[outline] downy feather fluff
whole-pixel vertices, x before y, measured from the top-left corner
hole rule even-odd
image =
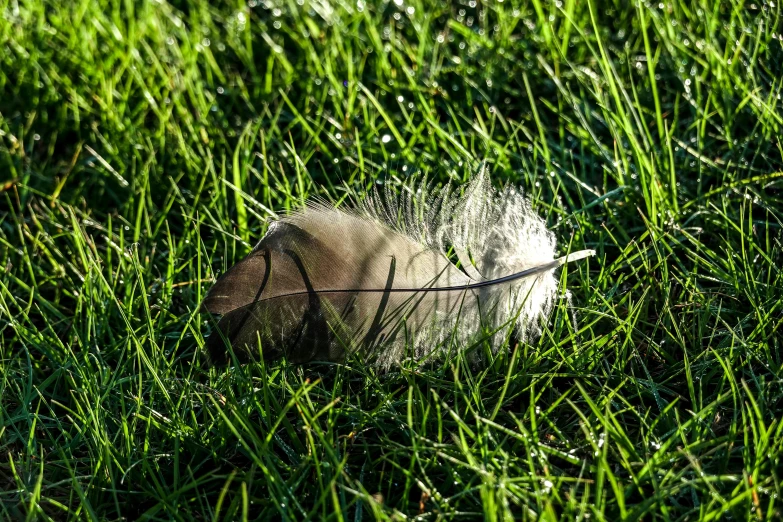
[[[375,192],[350,210],[338,209],[325,202],[315,202],[272,223],[267,232],[251,253],[221,276],[203,301],[204,310],[223,316],[206,344],[213,363],[227,360],[227,340],[238,355],[271,357],[284,356],[296,364],[316,359],[338,361],[355,352],[382,368],[389,368],[408,353],[420,359],[454,347],[468,347],[486,336],[495,350],[503,342],[505,329],[514,327],[522,338],[537,335],[552,306],[558,283],[552,271],[566,262],[595,254],[589,249],[555,260],[555,238],[521,193],[510,187],[495,191],[483,170],[465,188],[461,196],[447,187],[435,192],[410,187],[401,198]]]

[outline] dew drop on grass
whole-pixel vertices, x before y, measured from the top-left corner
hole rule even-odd
[[[388,134],[384,134],[381,139],[382,143],[389,143],[391,140],[391,136]]]

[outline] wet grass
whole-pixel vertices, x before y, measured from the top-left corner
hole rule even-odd
[[[783,443],[783,279],[781,275],[783,19],[778,1],[559,2],[291,1],[0,0],[0,387],[0,519],[321,520],[454,519],[757,520],[780,517]],[[496,184],[512,183],[526,191],[557,235],[562,249],[595,248],[599,256],[562,270],[562,299],[539,341],[511,345],[479,368],[460,357],[421,367],[410,361],[386,374],[357,364],[293,366],[283,362],[208,370],[201,349],[212,324],[197,309],[215,276],[242,257],[263,233],[266,219],[318,195],[337,202],[378,182],[399,183],[415,175],[439,182],[467,180],[485,161]]]

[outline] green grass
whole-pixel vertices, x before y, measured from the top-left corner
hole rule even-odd
[[[668,0],[663,3],[585,0],[484,2],[292,0],[210,2],[206,0],[0,0],[0,519],[294,520],[435,519],[757,520],[781,517],[783,466],[783,143],[783,10],[777,1]],[[268,216],[297,208],[316,194],[337,202],[378,182],[398,184],[413,177],[458,184],[472,176],[485,161],[496,184],[512,183],[526,191],[556,233],[561,249],[594,248],[599,255],[561,270],[563,295],[541,338],[531,344],[514,343],[478,368],[461,356],[422,367],[410,361],[386,374],[352,363],[293,366],[285,362],[207,369],[201,347],[213,324],[197,308],[214,278],[246,253],[263,234]]]

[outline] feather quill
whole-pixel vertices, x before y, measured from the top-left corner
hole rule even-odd
[[[483,170],[467,186],[460,197],[448,186],[436,192],[411,189],[401,198],[375,192],[351,210],[338,209],[325,202],[311,202],[306,208],[275,221],[251,253],[220,277],[203,301],[203,310],[223,316],[206,343],[212,362],[227,361],[226,339],[239,355],[261,354],[266,359],[283,356],[298,364],[316,359],[338,361],[355,352],[383,368],[389,368],[404,356],[409,346],[417,359],[438,354],[449,337],[459,346],[469,346],[488,332],[514,327],[522,338],[536,335],[551,309],[558,284],[552,271],[565,263],[595,254],[588,249],[555,259],[555,238],[524,197],[511,187],[495,191]],[[489,340],[495,349],[502,343],[503,335],[496,332]]]

